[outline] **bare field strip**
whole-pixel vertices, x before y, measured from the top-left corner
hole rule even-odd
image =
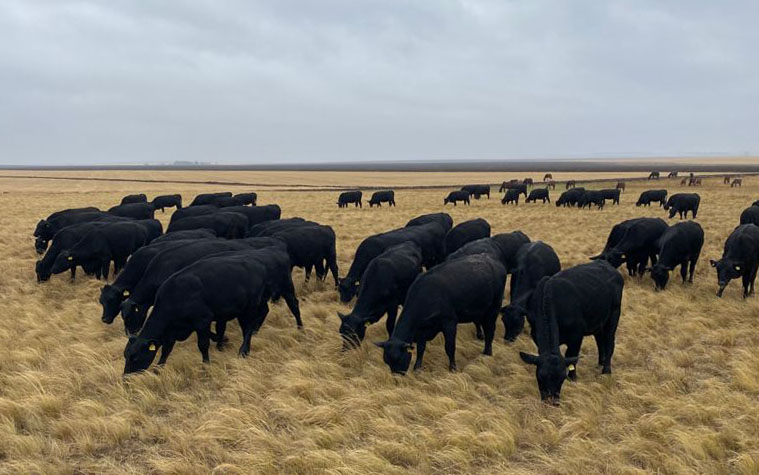
[[[440,336],[428,345],[423,372],[393,378],[376,347],[368,344],[356,351],[341,353],[337,312],[350,309],[340,303],[330,281],[303,283],[303,272],[294,272],[305,328],[299,332],[283,303],[274,304],[261,332],[253,338],[250,358],[242,360],[234,350],[242,338],[236,325],[229,325],[230,348],[221,353],[212,348],[211,365],[203,365],[193,337],[177,345],[165,368],[122,380],[124,337],[121,319],[109,327],[100,322],[99,289],[103,282],[80,277],[73,283],[61,275],[42,285],[35,282],[32,232],[37,221],[58,209],[88,205],[108,208],[128,192],[181,193],[189,201],[194,193],[224,189],[217,185],[0,179],[0,349],[0,473],[218,473],[335,473],[527,473],[688,473],[759,474],[759,303],[756,297],[743,301],[738,281],[731,283],[722,299],[715,298],[716,278],[707,260],[720,257],[724,240],[737,223],[740,212],[759,196],[759,178],[747,177],[742,188],[729,188],[719,179],[708,179],[700,189],[681,188],[678,181],[630,182],[620,205],[597,210],[558,209],[552,204],[501,206],[498,194],[468,206],[443,207],[444,190],[397,190],[397,208],[337,209],[335,192],[259,190],[259,204],[279,203],[285,217],[300,216],[333,226],[337,234],[340,275],[346,274],[358,243],[368,235],[398,227],[415,215],[446,210],[457,223],[477,216],[489,220],[495,233],[519,229],[554,246],[565,268],[585,261],[602,248],[611,225],[636,216],[664,216],[661,208],[636,208],[633,203],[642,189],[665,187],[671,192],[696,191],[703,196],[698,218],[707,236],[693,286],[682,286],[674,276],[665,292],[654,292],[651,280],[627,277],[612,376],[602,376],[595,366],[596,352],[592,337],[585,340],[576,383],[565,383],[560,409],[541,404],[532,368],[522,363],[517,352],[535,350],[526,332],[513,344],[502,343],[503,327],[499,321],[493,357],[483,357],[472,326],[460,326],[457,345],[458,373],[449,373]],[[92,172],[94,176],[206,181],[217,180],[332,186],[350,183],[379,186],[500,181],[524,175],[495,173],[149,172]],[[383,323],[369,328],[367,342],[386,338]],[[609,175],[584,173],[575,178],[605,178]],[[169,213],[156,215],[166,224]]]

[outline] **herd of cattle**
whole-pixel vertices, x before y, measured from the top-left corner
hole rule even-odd
[[[610,373],[624,285],[617,268],[624,263],[630,276],[650,274],[657,290],[665,289],[671,272],[679,265],[683,283],[691,281],[705,238],[700,224],[686,220],[670,226],[660,218],[641,217],[621,222],[611,229],[604,249],[587,263],[563,269],[554,248],[519,231],[492,235],[490,223],[478,218],[455,225],[447,213],[426,214],[413,219],[403,227],[367,237],[360,243],[345,278],[338,278],[335,233],[331,227],[299,218],[282,219],[279,205],[256,206],[256,193],[201,193],[184,209],[180,195],[165,195],[148,202],[145,195],[130,195],[106,212],[93,207],[61,210],[40,221],[34,231],[36,251],[45,256],[35,264],[39,282],[69,270],[73,280],[76,268],[107,281],[111,262],[116,276],[101,289],[102,321],[111,325],[120,313],[128,339],[124,353],[126,374],[148,369],[160,349],[159,366],[165,363],[176,341],[183,341],[195,333],[203,361],[208,363],[211,340],[220,350],[226,344],[226,323],[236,318],[244,334],[239,355],[249,354],[251,337],[262,327],[271,303],[283,297],[299,328],[303,327],[291,269],[304,268],[306,281],[314,270],[321,281],[331,272],[341,302],[357,301],[349,315],[338,314],[344,351],[362,344],[368,326],[386,317],[387,340],[377,343],[391,372],[405,374],[416,348],[415,370],[420,370],[427,341],[442,332],[450,370],[456,369],[455,352],[457,324],[474,323],[478,339],[484,340],[484,355],[491,355],[498,315],[502,315],[506,342],[518,339],[527,320],[539,354],[519,353],[524,362],[535,365],[540,398],[557,405],[564,379],[574,380],[583,337],[595,335],[602,373]],[[726,241],[722,258],[710,264],[716,268],[720,297],[730,280],[742,277],[744,298],[752,293],[759,262],[759,200],[742,213],[740,223]],[[676,194],[668,198],[666,190],[652,190],[642,193],[636,205],[656,203],[683,218],[690,211],[695,219],[700,201],[698,194]],[[574,187],[561,196],[559,206],[582,206],[606,199]],[[339,206],[361,205],[361,192],[346,192],[338,200]],[[165,234],[154,212],[176,206]],[[394,203],[393,191],[376,192],[369,204]],[[468,196],[489,196],[490,190],[478,185],[460,190]],[[510,274],[510,303],[501,304]],[[507,196],[514,189],[526,195],[526,188],[503,185]],[[564,356],[559,350],[561,344],[568,345]]]

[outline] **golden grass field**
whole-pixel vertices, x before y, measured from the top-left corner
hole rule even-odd
[[[560,409],[541,404],[532,367],[521,362],[517,351],[535,351],[526,332],[514,344],[504,344],[500,320],[493,357],[484,357],[471,325],[460,326],[457,347],[458,373],[449,373],[441,336],[428,345],[423,372],[394,378],[373,345],[342,354],[337,312],[350,310],[339,303],[331,281],[303,283],[303,271],[294,272],[305,328],[299,332],[283,302],[274,305],[246,360],[236,357],[241,334],[235,323],[229,327],[230,346],[223,353],[211,348],[211,365],[203,365],[193,338],[176,346],[165,368],[122,380],[124,333],[120,318],[111,327],[100,322],[99,290],[103,283],[82,275],[72,284],[64,273],[41,285],[35,282],[32,232],[37,221],[58,209],[91,205],[107,209],[128,192],[182,193],[188,203],[197,192],[216,190],[250,191],[243,187],[146,183],[0,178],[0,349],[0,473],[318,474],[399,473],[586,473],[691,473],[758,474],[759,462],[759,300],[741,298],[739,282],[732,282],[721,299],[716,298],[716,277],[707,260],[720,257],[725,239],[737,223],[740,212],[759,196],[759,177],[746,177],[743,188],[729,189],[718,179],[705,180],[699,218],[707,236],[693,286],[683,287],[674,276],[665,292],[654,293],[651,279],[631,280],[627,275],[612,376],[602,376],[595,366],[596,350],[592,337],[585,340],[576,383],[565,382]],[[535,204],[503,207],[497,193],[470,206],[446,207],[456,223],[476,217],[487,218],[496,234],[521,229],[533,239],[552,244],[565,267],[583,263],[602,248],[612,224],[631,217],[665,215],[659,207],[635,208],[638,192],[655,186],[681,192],[678,180],[655,182],[630,182],[620,205],[590,211]],[[337,209],[335,191],[279,191],[276,185],[299,183],[316,186],[339,184],[345,175],[241,172],[230,179],[271,184],[258,190],[260,204],[279,203],[285,217],[300,216],[333,226],[337,234],[340,275],[345,275],[359,241],[371,234],[399,227],[416,215],[443,210],[444,190],[398,190],[396,208]],[[396,174],[397,179],[428,184],[474,182],[472,174]],[[387,176],[354,173],[355,184],[391,184]],[[383,323],[369,328],[367,342],[386,338]],[[509,174],[477,174],[478,181],[502,182]],[[204,172],[181,172],[184,179],[204,179]],[[145,172],[153,180],[171,172]],[[157,217],[168,224],[169,212]]]

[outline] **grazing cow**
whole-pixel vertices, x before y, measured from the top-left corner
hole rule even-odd
[[[414,343],[418,346],[414,370],[421,370],[426,343],[439,333],[443,333],[450,371],[456,371],[455,350],[457,325],[461,323],[475,323],[483,328],[485,340],[484,355],[491,355],[497,317],[503,297],[507,274],[502,265],[487,255],[482,254],[463,257],[448,261],[419,276],[410,287],[401,314],[390,338],[386,341],[375,344],[383,349],[383,359],[393,373],[405,374],[409,367]]]
[[[38,254],[43,254],[46,250],[49,242],[55,235],[59,231],[67,226],[88,222],[103,221],[114,221],[122,219],[100,211],[96,208],[92,207],[87,208],[67,209],[53,213],[47,218],[39,221],[36,226],[33,236],[35,237],[35,248]]]
[[[112,215],[122,217],[140,220],[147,219],[154,219],[155,209],[152,204],[153,203],[141,202],[139,203],[132,203],[115,206],[109,209],[108,213]]]
[[[357,248],[354,259],[346,276],[339,281],[339,293],[341,302],[349,302],[357,293],[361,277],[364,273],[370,261],[390,247],[405,242],[413,242],[419,246],[422,252],[424,268],[429,269],[441,262],[445,255],[444,250],[446,231],[438,222],[431,222],[426,224],[398,229],[370,236],[363,240]]]
[[[502,183],[499,189],[499,192],[504,192],[504,191],[513,187],[520,184],[518,179],[513,179],[511,180],[502,182]]]
[[[516,205],[518,205],[519,197],[522,194],[522,190],[514,188],[507,190],[504,196],[501,201],[502,204],[508,204],[513,202]]]
[[[602,189],[601,192],[605,200],[612,200],[613,204],[619,205],[620,195],[620,189]]]
[[[667,178],[677,178],[678,176],[678,172],[676,171],[672,171],[668,174]]]
[[[605,200],[604,195],[601,191],[595,190],[586,190],[583,194],[579,200],[578,205],[580,208],[584,208],[587,206],[591,210],[591,205],[595,204],[599,210],[603,208],[605,204]]]
[[[475,197],[475,199],[479,199],[481,195],[486,195],[489,200],[490,196],[490,185],[482,184],[475,184],[473,185],[466,185],[461,188],[461,191],[467,191],[471,197]]]
[[[522,182],[523,185],[528,186],[532,186],[533,184],[533,179],[531,178],[525,178]]]
[[[197,195],[193,200],[189,206],[195,206],[212,204],[217,198],[226,197],[232,197],[232,192],[218,192],[216,193],[206,193]]]
[[[362,208],[362,192],[358,190],[352,191],[347,191],[340,193],[337,203],[339,208],[347,208],[349,204],[353,203],[357,207]]]
[[[138,336],[130,338],[124,351],[125,362],[124,375],[144,371],[151,365],[160,347],[161,351],[159,366],[165,363],[176,341],[184,341],[193,333],[197,333],[198,346],[204,363],[210,363],[209,352],[212,337],[211,322],[222,323],[225,327],[227,321],[237,318],[243,332],[243,343],[238,351],[241,356],[249,354],[249,339],[261,325],[268,311],[268,294],[266,269],[262,263],[255,259],[241,259],[230,256],[206,258],[172,275],[162,286],[156,300],[156,304],[148,320]]]
[[[274,233],[284,229],[289,229],[296,226],[307,225],[319,225],[318,223],[311,221],[307,221],[302,218],[296,217],[294,218],[290,218],[264,222],[250,227],[246,233],[246,237],[255,237],[270,236]]]
[[[710,260],[711,266],[716,268],[719,288],[716,296],[721,297],[730,280],[741,277],[743,286],[743,297],[745,298],[754,293],[754,283],[759,265],[759,226],[751,224],[737,226],[725,242],[722,258],[718,261]]]
[[[657,171],[653,171],[649,174],[648,179],[649,180],[655,179],[658,180],[660,176],[660,173]]]
[[[701,178],[696,178],[692,177],[689,179],[688,186],[700,186],[702,185],[702,181]]]
[[[759,225],[759,207],[755,206],[750,206],[743,211],[740,216],[740,225],[746,224],[750,224]]]
[[[624,192],[626,188],[626,186],[625,182],[617,182],[615,189],[622,191],[620,192]]]
[[[688,180],[687,178],[683,178],[680,182],[680,186],[686,186],[688,184]]]
[[[195,239],[217,238],[217,237],[213,229],[202,228],[204,229],[195,229],[175,232],[168,234],[164,234],[152,240],[151,244],[168,241]]]
[[[669,278],[669,272],[679,265],[683,284],[687,281],[693,283],[693,275],[704,241],[704,231],[698,223],[691,221],[678,223],[668,228],[657,241],[659,260],[650,270],[657,290],[664,290]]]
[[[606,245],[600,254],[589,259],[594,260],[600,259],[607,261],[616,268],[626,261],[629,276],[639,275],[642,277],[649,259],[651,259],[652,265],[656,265],[658,249],[657,241],[664,233],[668,227],[667,223],[659,218],[636,218],[619,223],[613,227],[607,239]]]
[[[730,184],[731,180],[731,176],[727,175],[726,174],[723,178],[723,184]]]
[[[219,208],[235,207],[240,206],[244,206],[244,203],[240,200],[234,197],[228,197],[224,196],[222,197],[218,197],[214,198],[211,204]]]
[[[208,228],[214,230],[218,237],[228,239],[237,239],[245,236],[248,225],[248,219],[242,214],[231,212],[217,212],[212,214],[189,217],[170,223],[166,233],[186,230]]]
[[[647,190],[642,192],[637,202],[636,201],[636,206],[649,206],[653,202],[658,202],[660,206],[664,206],[666,202],[667,196],[667,190],[659,189],[661,190]]]
[[[514,232],[497,234],[489,238],[483,238],[467,243],[456,251],[448,255],[446,260],[450,260],[471,255],[483,254],[487,254],[502,264],[509,274],[517,267],[517,252],[523,245],[530,242],[529,237],[519,230]]]
[[[389,338],[393,331],[397,314],[398,306],[404,303],[408,289],[413,282],[422,271],[422,256],[421,251],[417,245],[411,242],[406,242],[389,248],[370,262],[362,276],[362,284],[359,289],[357,300],[353,309],[347,316],[338,312],[341,323],[339,332],[343,340],[343,350],[359,346],[365,336],[366,328],[370,325],[379,321],[383,315],[387,313],[386,328]]]
[[[226,207],[221,210],[225,213],[237,213],[245,216],[249,227],[265,222],[275,221],[280,219],[281,215],[281,208],[275,204],[268,204],[270,205],[258,206],[236,206]]]
[[[154,198],[152,202],[154,209],[159,210],[163,213],[167,207],[176,207],[177,210],[182,209],[182,198],[180,194],[173,194],[171,195],[161,195]]]
[[[547,183],[546,181],[546,186],[547,190],[549,188],[555,191],[556,185],[555,181],[551,180],[550,179]]]
[[[468,243],[483,238],[490,237],[491,227],[487,221],[481,218],[466,221],[457,225],[448,232],[445,238],[445,256],[449,255]]]
[[[135,335],[143,325],[149,308],[153,305],[158,290],[165,281],[174,273],[200,260],[216,254],[227,252],[257,249],[278,248],[286,252],[286,245],[277,239],[269,238],[251,238],[238,240],[206,239],[194,241],[182,246],[171,247],[160,252],[154,256],[143,273],[143,277],[138,282],[127,299],[121,303],[121,312],[127,334]]]
[[[732,181],[730,186],[733,187],[742,187],[742,180],[741,178],[737,178]]]
[[[548,188],[540,189],[533,189],[530,193],[530,195],[526,198],[525,203],[536,202],[541,199],[544,205],[546,202],[551,203]]]
[[[169,227],[176,222],[185,218],[212,214],[218,212],[219,208],[213,205],[198,205],[200,206],[195,206],[178,209],[172,214],[170,220]]]
[[[576,186],[576,180],[569,180],[566,182],[565,189],[568,190],[571,188],[575,188]]]
[[[458,201],[462,201],[464,204],[469,205],[470,201],[469,193],[465,191],[451,191],[448,195],[444,200],[444,204],[453,203],[455,207]]]
[[[670,197],[664,207],[665,210],[669,210],[669,218],[675,217],[675,214],[679,214],[681,220],[687,217],[688,210],[692,212],[692,218],[696,219],[701,197],[695,193],[678,193],[671,196]]]
[[[561,206],[568,207],[574,207],[580,203],[585,193],[585,189],[581,187],[577,188],[573,188],[569,190],[562,193],[559,198],[555,203],[557,207]]]
[[[439,224],[443,227],[444,231],[447,232],[452,228],[453,224],[453,220],[449,214],[445,213],[433,213],[431,214],[421,215],[409,221],[404,227],[411,227],[426,224],[431,222],[435,222]]]
[[[256,206],[257,202],[257,193],[253,192],[246,193],[240,193],[233,195],[233,198],[243,205],[247,205]]]
[[[560,260],[551,246],[540,241],[526,243],[520,247],[516,255],[517,264],[512,273],[510,288],[510,303],[501,310],[505,330],[504,339],[508,341],[515,341],[519,334],[521,334],[524,327],[525,316],[527,312],[529,300],[541,278],[554,275],[561,270]]]
[[[135,203],[143,203],[147,202],[147,196],[144,194],[130,194],[132,195],[127,195],[123,197],[120,203],[121,205]]]
[[[550,179],[553,179],[553,177],[551,173],[546,173],[543,178],[543,180],[544,182]]]
[[[536,376],[541,399],[553,405],[559,405],[561,388],[565,379],[576,380],[576,368],[584,336],[594,335],[598,349],[598,364],[603,367],[602,374],[610,374],[615,342],[615,336],[620,316],[624,281],[622,277],[614,268],[604,261],[580,265],[561,271],[550,277],[543,277],[539,282],[531,298],[528,313],[532,338],[538,349],[538,355],[519,352],[523,361],[536,366]],[[561,356],[560,347],[563,343],[567,345],[565,355]]]
[[[381,202],[385,202],[389,204],[389,206],[395,206],[394,194],[394,190],[385,190],[383,191],[377,191],[373,193],[371,198],[369,202],[370,208],[376,205],[381,208]]]
[[[55,234],[52,240],[52,244],[41,260],[37,261],[35,268],[37,282],[43,282],[49,280],[52,274],[51,270],[59,255],[75,246],[85,235],[98,227],[106,225],[106,222],[86,222],[71,225],[65,227]],[[95,266],[87,264],[85,271],[92,274],[96,272]],[[71,267],[71,279],[74,280],[76,275],[76,271],[75,267]]]
[[[94,229],[87,233],[71,248],[60,253],[53,264],[51,270],[54,275],[74,268],[78,265],[85,268],[90,267],[96,269],[96,275],[108,279],[110,264],[114,263],[114,274],[118,274],[126,263],[128,258],[138,249],[150,243],[156,235],[156,230],[160,230],[161,224],[156,220],[130,221],[108,223]]]

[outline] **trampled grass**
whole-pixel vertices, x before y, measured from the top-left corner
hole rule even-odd
[[[514,344],[503,344],[500,321],[493,357],[485,357],[470,325],[460,327],[457,346],[459,372],[449,374],[440,336],[428,346],[423,372],[403,377],[391,376],[377,348],[369,344],[356,351],[341,353],[337,312],[350,309],[338,303],[331,281],[303,283],[302,271],[294,273],[305,326],[300,332],[282,302],[274,305],[246,360],[236,357],[240,329],[230,324],[230,346],[223,353],[212,349],[210,365],[203,365],[193,338],[176,346],[165,368],[122,380],[124,332],[120,319],[113,326],[102,325],[97,297],[102,282],[80,276],[73,284],[63,274],[44,284],[36,284],[31,234],[37,220],[58,209],[87,205],[108,208],[128,192],[181,192],[186,197],[222,186],[2,179],[0,231],[0,471],[8,473],[576,473],[759,473],[759,304],[756,298],[741,300],[739,283],[733,281],[722,299],[715,298],[716,279],[707,259],[720,257],[724,240],[737,223],[740,212],[759,196],[759,178],[748,177],[742,188],[730,189],[715,178],[705,181],[699,218],[707,237],[693,286],[683,286],[674,277],[666,291],[655,293],[650,278],[634,280],[627,277],[612,376],[602,376],[596,368],[594,339],[585,339],[577,384],[565,383],[560,409],[540,404],[533,369],[521,362],[517,352],[535,350],[526,332]],[[590,211],[535,204],[504,207],[496,196],[446,210],[458,222],[476,217],[488,219],[495,233],[519,229],[554,246],[565,268],[583,262],[602,248],[611,225],[626,218],[663,215],[661,208],[636,208],[633,204],[642,188],[663,187],[680,192],[679,180],[629,183],[620,205]],[[411,216],[443,210],[441,190],[401,190],[396,193],[397,208],[337,209],[334,192],[288,191],[260,190],[259,203],[280,203],[284,216],[300,216],[333,226],[337,234],[340,272],[344,276],[359,241],[371,234],[402,226]],[[369,328],[367,342],[386,338],[383,324]],[[448,173],[441,183],[467,182],[471,178]],[[167,224],[169,213],[158,216]]]

